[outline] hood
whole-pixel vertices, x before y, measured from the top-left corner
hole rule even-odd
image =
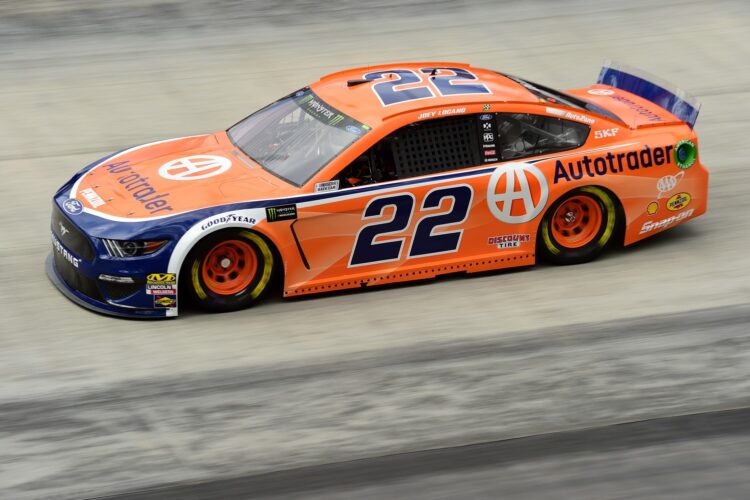
[[[214,134],[173,139],[135,147],[117,154],[96,165],[81,177],[73,186],[70,197],[80,200],[87,212],[107,218],[140,220],[165,217],[203,208],[245,201],[269,198],[294,194],[297,190],[269,173],[234,147],[224,132]]]

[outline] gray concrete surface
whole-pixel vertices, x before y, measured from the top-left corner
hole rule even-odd
[[[2,408],[0,490],[29,496],[124,488],[153,482],[274,469],[371,453],[457,444],[488,435],[508,437],[731,406],[747,396],[746,322],[723,334],[724,344],[711,344],[712,324],[691,335],[648,336],[640,332],[609,339],[626,364],[652,369],[650,382],[642,387],[634,370],[608,375],[618,394],[589,380],[611,361],[580,337],[563,362],[550,371],[548,358],[516,358],[513,373],[499,373],[496,382],[511,383],[520,372],[524,383],[512,390],[514,404],[498,400],[479,413],[469,385],[432,386],[429,377],[395,378],[387,391],[367,391],[366,381],[334,368],[341,362],[392,353],[415,354],[430,346],[464,346],[499,341],[557,345],[555,335],[564,326],[647,316],[679,318],[696,309],[730,307],[750,303],[748,169],[745,144],[750,113],[749,8],[742,1],[596,2],[402,2],[377,0],[358,5],[348,2],[50,1],[0,3],[0,195],[4,209],[0,224],[0,404]],[[275,300],[252,310],[217,316],[190,314],[171,322],[132,322],[96,316],[73,305],[53,289],[42,273],[47,251],[50,194],[78,168],[109,152],[137,143],[223,128],[269,101],[326,73],[351,66],[395,60],[452,59],[504,70],[561,88],[590,84],[607,56],[637,66],[675,82],[697,95],[705,104],[697,125],[702,159],[712,171],[709,214],[658,237],[584,266],[550,267],[294,301]],[[268,405],[258,419],[234,391],[199,390],[209,380],[208,387],[249,383],[256,374],[323,364],[337,373],[315,401],[289,379],[269,380]],[[486,365],[453,366],[455,378],[482,382]],[[418,414],[408,411],[407,400],[446,389],[446,401],[426,399]],[[20,431],[8,419],[44,418],[48,408],[55,419]],[[194,416],[184,400],[172,415],[169,402],[190,393],[195,382]],[[342,406],[324,426],[314,415],[326,404]],[[379,421],[403,424],[383,434],[369,434]],[[93,401],[81,415],[60,407]],[[479,418],[481,432],[465,425],[466,418]],[[298,429],[286,435],[278,430],[291,420]],[[443,430],[424,442],[436,419]],[[149,398],[138,396],[150,387],[162,388]],[[495,418],[495,409],[514,415],[510,420]],[[361,409],[352,417],[344,410],[349,404]],[[563,396],[574,390],[576,406]],[[17,415],[12,408],[37,408]],[[168,394],[174,380],[179,394]]]
[[[750,489],[750,478],[747,474],[750,456],[748,451],[750,408],[737,409],[656,419],[456,447],[407,453],[300,468],[259,475],[171,485],[107,496],[105,500],[206,500],[215,498],[356,499],[398,498],[421,499],[571,498],[596,500],[642,498],[745,499]]]
[[[62,495],[87,496],[108,491],[131,490],[154,484],[215,479],[397,453],[594,427],[703,411],[750,407],[750,308],[749,304],[670,315],[543,329],[532,335],[504,333],[490,339],[434,342],[419,347],[372,350],[358,357],[309,360],[296,365],[274,366],[271,362],[244,368],[146,379],[105,386],[96,390],[0,403],[2,477],[10,497]],[[215,497],[226,497],[220,489]]]

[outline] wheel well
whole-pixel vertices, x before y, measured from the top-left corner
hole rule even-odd
[[[181,282],[189,271],[186,268],[186,264],[191,260],[190,257],[197,246],[205,239],[215,237],[222,233],[229,233],[241,231],[247,231],[257,235],[265,241],[273,254],[274,260],[273,265],[274,281],[281,281],[283,284],[284,270],[283,263],[280,252],[273,240],[263,233],[252,228],[242,227],[226,227],[208,234],[193,242],[193,244],[180,265],[179,275]]]
[[[624,208],[622,203],[618,196],[611,190],[603,186],[596,185],[592,186],[607,192],[606,193],[611,197],[615,204],[616,208],[616,214],[615,241],[619,246],[623,246],[626,222]]]
[[[542,222],[549,212],[558,201],[572,191],[584,187],[593,187],[601,190],[607,193],[614,202],[616,209],[616,229],[615,227],[616,241],[621,247],[623,245],[626,222],[624,208],[620,199],[614,192],[606,187],[599,185],[578,185],[559,194],[549,205],[539,220],[536,230],[538,236],[542,226]],[[537,245],[539,240],[537,235]]]

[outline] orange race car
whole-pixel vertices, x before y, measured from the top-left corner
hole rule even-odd
[[[683,92],[624,67],[606,64],[595,86],[562,92],[509,75],[453,62],[381,64],[332,74],[271,104],[224,131],[137,146],[92,163],[76,175],[54,195],[52,222],[53,250],[48,261],[48,275],[68,297],[86,307],[109,314],[143,317],[176,316],[178,294],[213,312],[245,308],[261,298],[276,275],[282,279],[284,297],[428,278],[443,274],[482,271],[534,264],[538,256],[563,265],[595,259],[611,242],[633,243],[706,212],[708,173],[699,160],[693,126],[700,107]]]

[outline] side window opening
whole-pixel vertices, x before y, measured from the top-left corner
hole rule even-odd
[[[476,130],[476,119],[475,115],[470,115],[415,123],[399,130],[393,141],[393,150],[397,173],[400,178],[404,178],[465,168],[479,164],[478,145]]]
[[[412,123],[393,132],[373,146],[364,154],[351,163],[339,176],[342,186],[346,187],[406,178],[466,168],[480,164],[480,138],[477,133],[477,115],[468,115]]]
[[[496,119],[500,160],[510,160],[562,151],[577,148],[584,144],[589,133],[589,127],[584,124],[555,117],[518,113],[497,113]]]

